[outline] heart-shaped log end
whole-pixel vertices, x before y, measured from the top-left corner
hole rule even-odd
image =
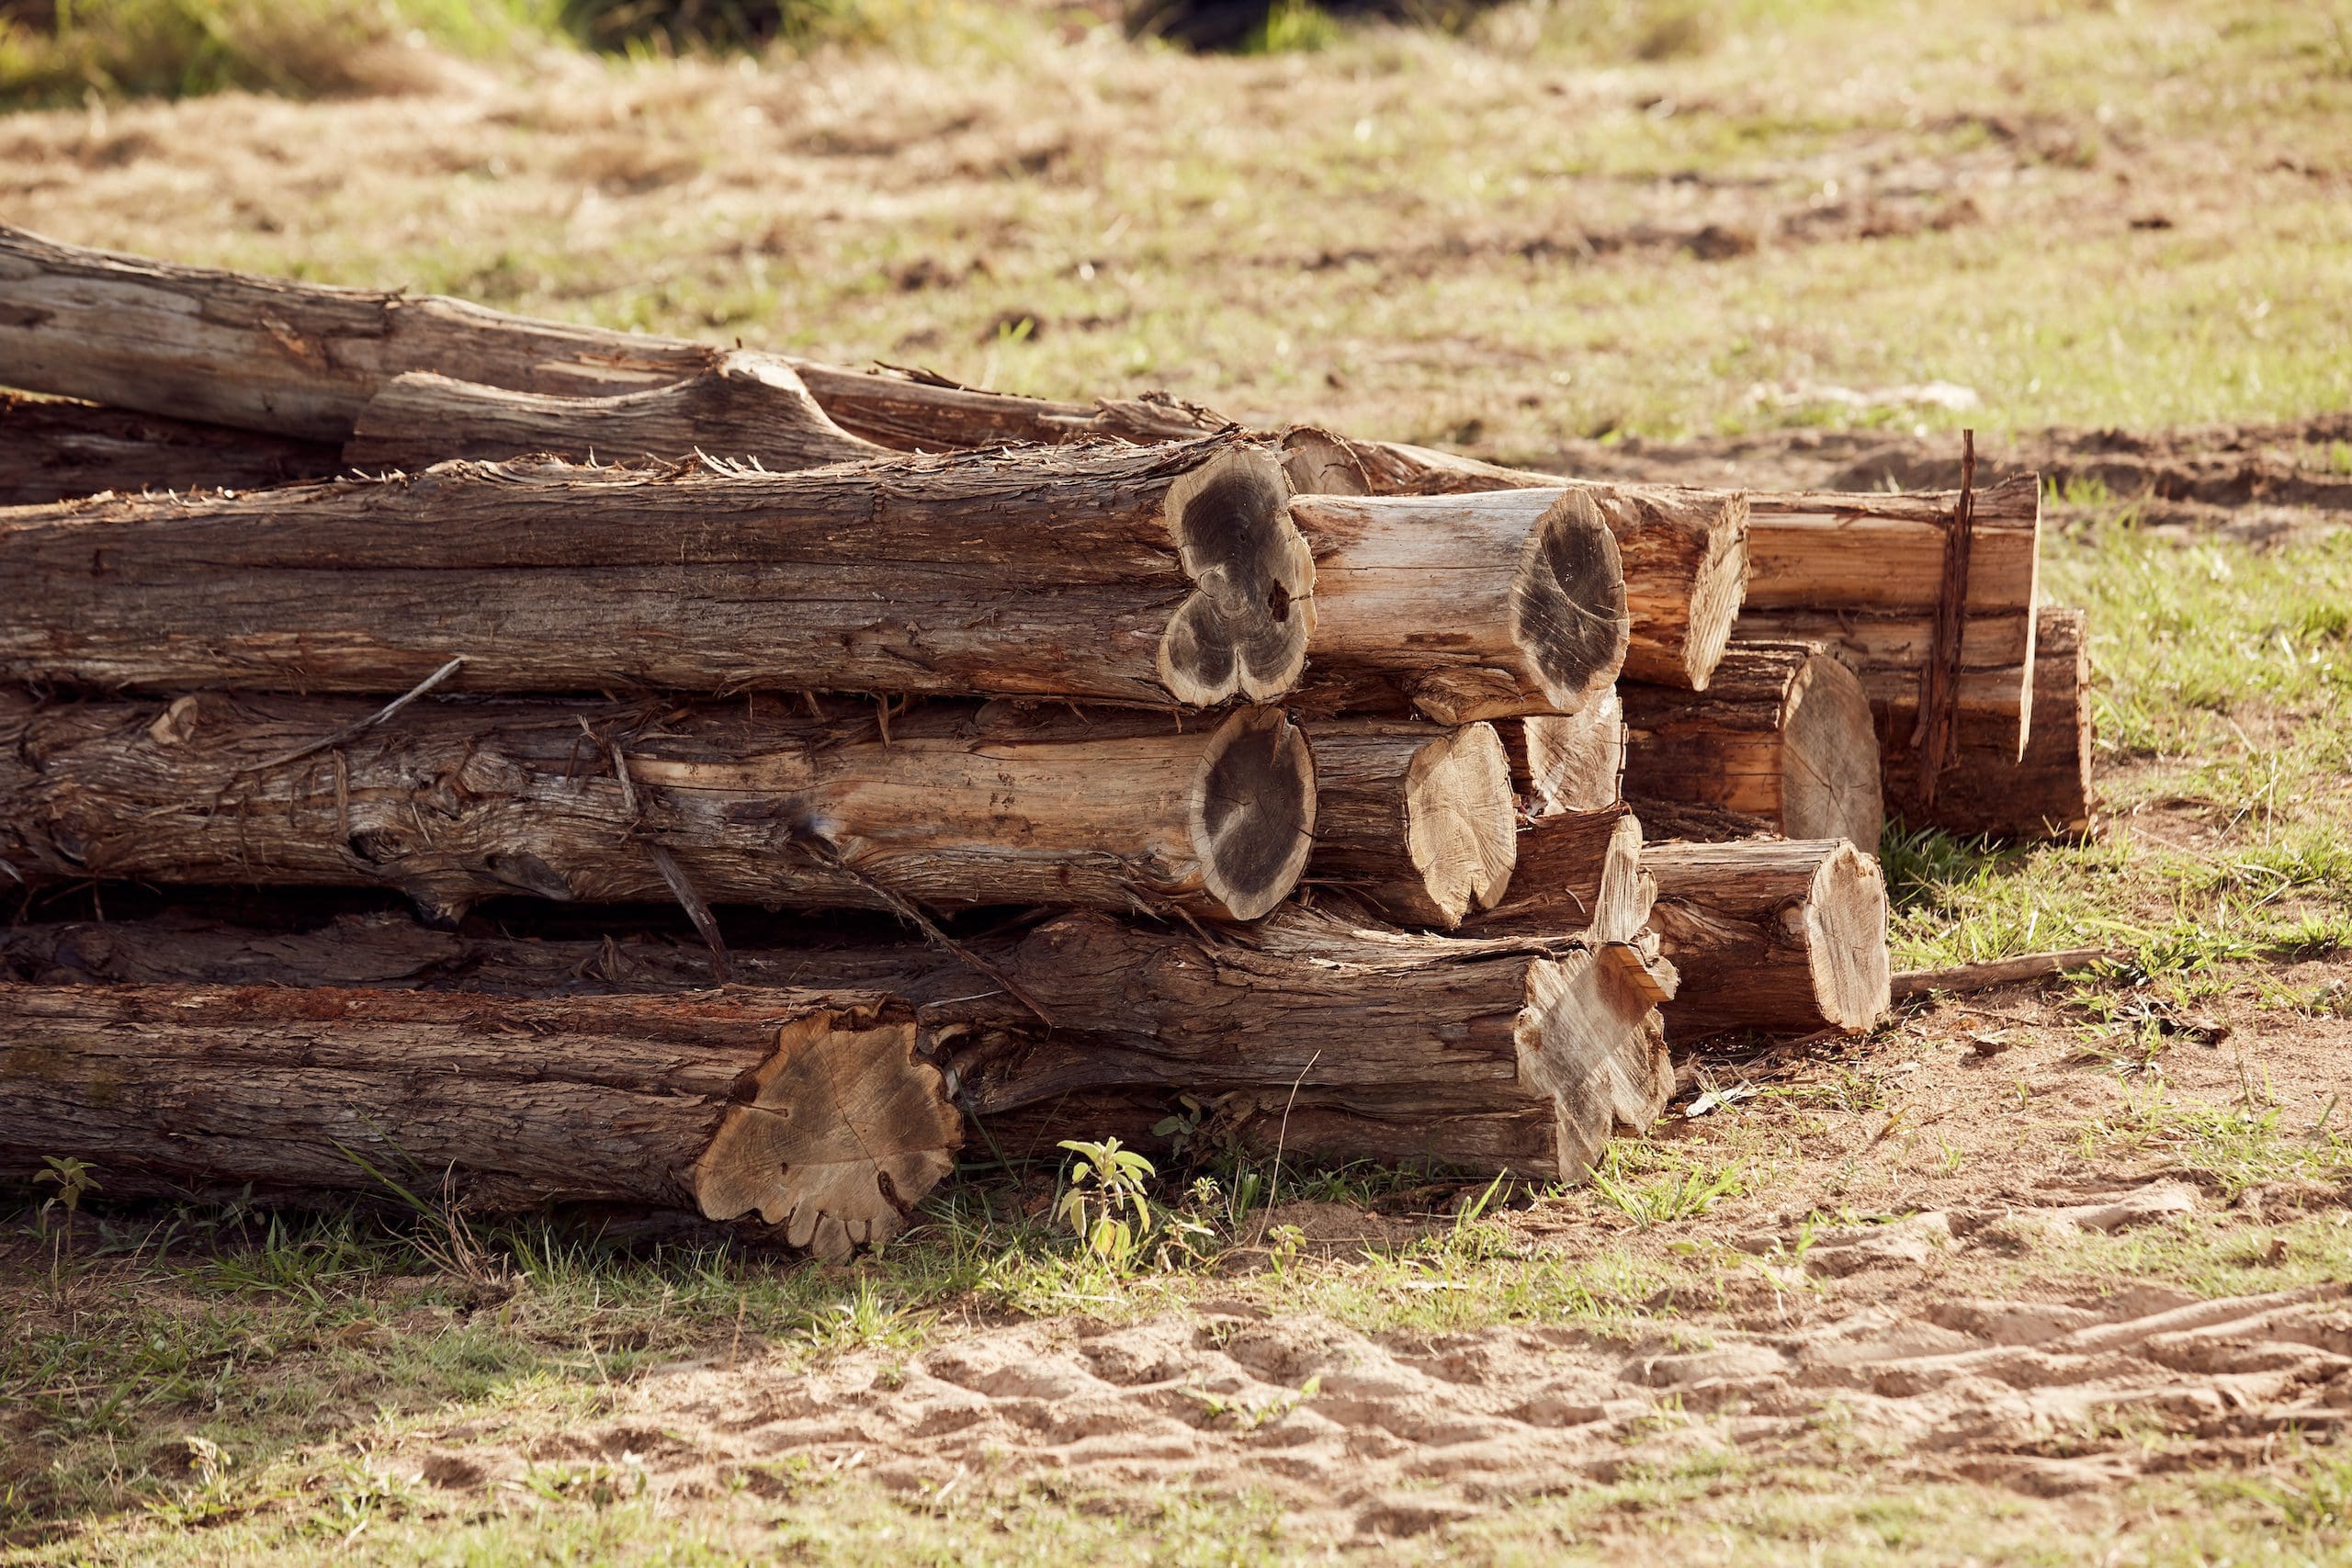
[[[766,1223],[782,1228],[786,1241],[831,1261],[895,1235],[914,1206],[950,1169],[964,1130],[938,1070],[915,1057],[916,1024],[878,1021],[870,1013],[822,1010],[785,1025],[775,1055],[751,1075],[748,1096],[729,1108],[692,1175],[696,1201],[705,1217],[724,1222],[755,1213]]]
[[[1313,762],[1307,739],[1279,708],[1250,708],[1232,715],[1215,733],[1195,774],[1188,814],[1191,835],[1206,889],[1230,919],[1251,921],[1266,914],[1292,891],[1303,873],[1313,843],[1317,800]]]
[[[1314,566],[1309,547],[1288,516],[1290,487],[1276,456],[1254,446],[1227,446],[1170,484],[1164,503],[1165,517],[1185,572],[1196,588],[1170,618],[1159,649],[1158,668],[1162,684],[1181,703],[1207,706],[1237,696],[1266,702],[1290,692],[1304,669],[1314,616]]]
[[[1622,562],[1616,540],[1589,494],[1575,489],[1565,491],[1526,538],[1513,580],[1510,605],[1510,634],[1529,676],[1558,714],[1576,714],[1617,680],[1629,647],[1630,625]]]

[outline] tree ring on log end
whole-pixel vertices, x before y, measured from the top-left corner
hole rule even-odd
[[[1190,833],[1207,889],[1233,919],[1250,920],[1263,916],[1288,896],[1303,874],[1312,846],[1316,805],[1313,761],[1306,737],[1280,708],[1252,708],[1232,715],[1213,736],[1194,780],[1188,813]]]
[[[1813,987],[1823,1019],[1834,1028],[1858,1032],[1875,1024],[1891,1003],[1891,983],[1888,939],[1889,904],[1883,874],[1875,857],[1845,842],[1826,857],[1815,870],[1803,912]]]
[[[1543,694],[1557,713],[1576,714],[1600,690],[1615,682],[1627,653],[1630,627],[1621,558],[1617,543],[1589,494],[1571,489],[1551,506],[1527,538],[1514,574],[1510,599],[1510,630]]]
[[[1864,687],[1849,668],[1833,655],[1819,652],[1807,659],[1788,687],[1781,712],[1781,833],[1792,840],[1845,838],[1865,851],[1875,852],[1883,822],[1880,757],[1871,708]]]
[[[786,1242],[833,1260],[897,1234],[908,1212],[951,1169],[963,1128],[939,1071],[915,1057],[916,1025],[880,1021],[869,1015],[826,1010],[785,1024],[775,1054],[750,1075],[749,1091],[725,1111],[710,1144],[693,1168],[692,1188],[703,1215],[721,1222],[757,1213],[765,1223],[783,1227]]]
[[[1405,787],[1407,849],[1442,925],[1454,926],[1471,910],[1493,908],[1508,887],[1517,854],[1516,813],[1508,753],[1495,727],[1481,721],[1443,732],[1418,749],[1408,766]]]
[[[1282,439],[1282,464],[1295,495],[1371,495],[1373,487],[1363,462],[1347,442],[1317,426],[1299,425],[1285,432]]]
[[[1161,637],[1157,661],[1162,684],[1179,702],[1207,706],[1238,695],[1256,702],[1276,698],[1292,690],[1304,668],[1314,619],[1314,567],[1310,549],[1288,515],[1289,485],[1274,454],[1254,446],[1232,446],[1175,479],[1165,495],[1164,514],[1182,565],[1197,589],[1176,611]]]
[[[1725,652],[1744,600],[1748,565],[1747,529],[1743,526],[1736,530],[1713,530],[1708,536],[1706,551],[1692,577],[1683,654],[1690,690],[1704,691]],[[1744,513],[1746,502],[1743,497],[1738,503]]]

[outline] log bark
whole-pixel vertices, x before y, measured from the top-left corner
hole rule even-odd
[[[1232,421],[1164,394],[1080,402],[1045,400],[972,389],[934,374],[888,367],[855,369],[795,358],[787,361],[829,416],[853,434],[895,450],[933,453],[1018,444],[1054,444],[1112,438],[1141,444],[1189,440],[1232,427]]]
[[[1598,810],[1620,801],[1625,764],[1626,736],[1622,694],[1615,686],[1574,716],[1533,716],[1498,725],[1512,760],[1513,779],[1523,810],[1534,816]]]
[[[1623,691],[1628,728],[1624,797],[1646,817],[1666,818],[1685,807],[1752,820],[1776,835],[1803,838],[1846,838],[1874,851],[1883,823],[1880,762],[1871,707],[1856,678],[1838,659],[1804,644],[1735,644],[1707,694],[1628,684]]]
[[[1860,677],[1878,716],[1888,763],[1898,768],[1911,749],[1933,648],[1936,610],[1942,586],[1944,540],[1960,492],[1894,494],[1806,492],[1751,495],[1750,575],[1736,640],[1815,641],[1837,653]],[[2041,492],[2040,476],[2028,473],[1977,491],[1954,712],[1962,729],[2020,754],[2032,728]]]
[[[1012,903],[1178,910],[1216,919],[1256,919],[1288,894],[1306,863],[1317,811],[1307,743],[1278,710],[1259,707],[1185,728],[1160,716],[1057,716],[956,705],[827,720],[792,715],[778,702],[677,708],[600,702],[424,698],[370,728],[367,701],[207,693],[164,702],[47,703],[0,692],[0,854],[21,879],[127,878],[156,883],[394,886],[449,919],[484,898],[517,893],[583,904],[667,898],[667,879],[652,852],[666,851],[702,899],[808,908]],[[350,739],[322,750],[315,741],[357,728]]]
[[[1364,899],[1394,921],[1451,929],[1469,912],[1496,903],[1510,883],[1515,854],[1515,811],[1507,757],[1494,727],[1481,723],[1454,728],[1371,720],[1324,720],[1305,727],[1314,752],[1315,844],[1306,874],[1317,884],[1339,886]]]
[[[1643,869],[1656,883],[1657,901],[1650,918],[1683,982],[1666,1021],[1676,1043],[1734,1031],[1801,1035],[1861,1032],[1876,1024],[1890,1006],[1887,894],[1877,860],[1842,839],[1799,841],[1752,840],[1734,843],[1652,843],[1643,850]]]
[[[588,468],[554,464],[443,466],[416,476],[181,501],[141,499],[17,511],[0,518],[0,676],[151,690],[223,684],[399,694],[459,656],[453,689],[514,692],[785,689],[1046,694],[1155,705],[1274,698],[1296,681],[1314,620],[1312,560],[1283,511],[1287,487],[1271,453],[1238,439],[1150,447],[899,459],[783,475]]]
[[[1624,670],[1625,679],[1703,690],[1733,632],[1749,569],[1747,502],[1741,492],[1679,487],[1602,484],[1502,468],[1420,447],[1348,439],[1307,427],[1284,435],[1295,488],[1390,497],[1420,497],[1517,494],[1527,504],[1573,490],[1590,499],[1619,545],[1632,626]]]
[[[1322,711],[1414,710],[1447,725],[1530,713],[1577,713],[1615,681],[1628,645],[1627,592],[1615,542],[1587,498],[1565,491],[1555,495],[1385,500],[1303,494],[1292,500],[1290,515],[1316,555],[1316,626],[1308,645],[1311,671],[1298,703]]]
[[[1648,921],[1653,892],[1643,874],[1643,823],[1620,803],[1589,812],[1560,814],[1533,821],[1520,830],[1511,895],[1471,922],[1473,932],[1482,935],[1576,932],[1599,939],[1639,942]]]
[[[1643,1128],[1661,1110],[1671,1081],[1655,1008],[1673,972],[1634,942],[1599,937],[1464,940],[1371,928],[1289,906],[1259,925],[1212,937],[1087,914],[1065,916],[1025,933],[975,939],[968,950],[1045,1004],[1057,1024],[1051,1032],[956,954],[913,945],[734,951],[734,974],[746,984],[882,990],[914,1000],[926,1039],[940,1041],[952,1093],[1016,1156],[1028,1131],[1047,1132],[1040,1149],[1074,1129],[1145,1131],[1189,1094],[1206,1110],[1212,1132],[1264,1152],[1331,1159],[1416,1160],[1539,1179],[1576,1179],[1615,1131]],[[701,953],[662,941],[539,942],[442,933],[378,915],[300,933],[157,921],[0,929],[0,953],[12,972],[49,982],[146,981],[361,985],[507,993],[662,991],[704,983]]]
[[[675,998],[500,999],[379,990],[138,985],[111,987],[7,987],[0,992],[11,1026],[0,1051],[0,1163],[22,1170],[51,1156],[85,1158],[109,1196],[220,1185],[437,1195],[447,1175],[468,1208],[511,1211],[565,1201],[644,1203],[729,1221],[755,1213],[790,1243],[833,1258],[896,1233],[907,1213],[951,1167],[962,1129],[936,1069],[915,1055],[918,1030],[906,1008],[885,998],[773,989]]]
[[[2074,839],[2089,832],[2091,818],[2092,720],[2086,693],[2089,671],[2084,613],[2078,609],[2045,608],[2037,613],[2033,657],[2033,721],[2022,758],[2012,755],[2006,717],[1963,708],[1958,717],[1956,758],[1939,777],[1928,820],[1954,834],[2028,840]],[[1918,753],[1887,731],[1904,722],[1902,714],[1891,711],[1880,720],[1886,792],[1896,802],[1914,799]]]
[[[65,400],[33,399],[0,393],[0,506],[37,505],[108,491],[129,492],[263,488],[332,476],[341,467],[333,446]]]
[[[345,465],[358,468],[421,468],[449,459],[498,459],[544,453],[575,460],[707,456],[782,472],[886,457],[888,449],[850,434],[829,419],[787,365],[768,355],[738,350],[714,353],[711,367],[689,378],[640,391],[590,397],[517,391],[424,371],[396,376],[362,408],[342,454]]]

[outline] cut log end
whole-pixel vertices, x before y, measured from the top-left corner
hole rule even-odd
[[[1626,737],[1622,696],[1613,685],[1575,716],[1533,716],[1515,722],[1514,764],[1515,781],[1526,795],[1525,808],[1536,816],[1600,810],[1619,800],[1624,770]]]
[[[1407,852],[1421,877],[1433,922],[1452,928],[1470,911],[1492,907],[1507,889],[1516,858],[1515,816],[1508,755],[1494,727],[1481,722],[1447,731],[1422,746],[1407,768]]]
[[[1688,626],[1682,652],[1684,676],[1692,691],[1704,691],[1725,651],[1742,607],[1748,568],[1747,536],[1745,528],[1714,530],[1709,534],[1706,550],[1693,576],[1690,596]]]
[[[1809,962],[1822,1019],[1830,1026],[1852,1033],[1873,1026],[1890,1006],[1891,977],[1888,942],[1889,904],[1883,876],[1876,858],[1847,843],[1822,860],[1802,909]]]
[[[729,1110],[693,1172],[694,1197],[705,1217],[724,1222],[755,1213],[793,1245],[833,1260],[895,1235],[914,1205],[951,1169],[963,1128],[939,1071],[915,1057],[916,1026],[827,1010],[786,1025],[774,1055],[752,1074],[747,1098]]]
[[[1191,832],[1206,888],[1229,919],[1251,921],[1268,913],[1297,885],[1312,848],[1316,811],[1315,768],[1306,739],[1279,708],[1256,708],[1229,716],[1212,739],[1194,781],[1189,815]]]
[[[1279,460],[1270,452],[1252,446],[1234,446],[1180,479],[1168,491],[1164,516],[1195,592],[1172,616],[1160,644],[1158,665],[1163,685],[1179,702],[1207,706],[1238,696],[1262,702],[1288,694],[1304,669],[1314,616],[1314,565],[1308,547],[1288,516],[1289,485]]]
[[[1577,714],[1616,681],[1628,649],[1629,624],[1622,564],[1616,541],[1589,494],[1573,490],[1564,492],[1528,537],[1511,589],[1511,631],[1544,695],[1559,714]]]
[[[1350,443],[1318,427],[1300,425],[1286,431],[1282,438],[1282,465],[1295,494],[1363,496],[1374,492],[1364,464]]]
[[[1879,753],[1871,707],[1862,683],[1842,661],[1827,654],[1810,657],[1790,685],[1781,718],[1786,739],[1782,754],[1782,832],[1790,839],[1845,839],[1865,850],[1875,852],[1884,820]]]
[[[1549,1092],[1555,1108],[1555,1170],[1563,1180],[1579,1180],[1589,1174],[1613,1134],[1645,1131],[1662,1110],[1671,1091],[1672,1071],[1658,1013],[1646,987],[1634,981],[1611,950],[1577,952],[1532,966],[1526,1005],[1515,1026],[1521,1082]]]

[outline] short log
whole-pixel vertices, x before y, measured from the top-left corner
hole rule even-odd
[[[1523,810],[1535,817],[1598,810],[1620,801],[1625,765],[1626,736],[1622,695],[1614,686],[1575,716],[1534,716],[1498,724],[1511,757],[1513,780]]]
[[[1483,723],[1453,728],[1370,720],[1320,720],[1304,727],[1314,752],[1315,844],[1306,873],[1310,881],[1352,892],[1395,921],[1451,929],[1469,912],[1493,904],[1508,887],[1515,857],[1515,808],[1505,750],[1493,727]]]
[[[1735,1031],[1794,1035],[1861,1032],[1876,1024],[1890,1006],[1889,899],[1876,858],[1842,839],[1798,841],[1755,840],[1718,844],[1670,842],[1645,845],[1642,865],[1657,887],[1651,920],[1684,982],[1667,1015],[1669,1036],[1676,1043]]]
[[[2011,755],[2006,718],[1963,709],[1958,718],[1955,758],[1939,777],[1928,821],[1955,834],[2024,840],[2075,839],[2090,831],[2093,715],[2086,694],[2089,672],[2084,611],[2046,607],[2038,612],[2033,660],[2032,726],[2022,758]],[[1880,722],[1887,795],[1898,805],[1915,798],[1917,754],[1886,731],[1905,721],[1899,712],[1890,711]]]

